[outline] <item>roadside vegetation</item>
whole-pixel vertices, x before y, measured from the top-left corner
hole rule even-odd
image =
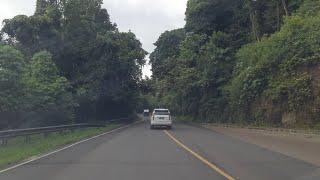
[[[28,142],[26,142],[25,137],[21,137],[10,139],[6,145],[0,145],[0,169],[15,163],[20,162],[34,156],[40,155],[44,153],[49,152],[56,149],[80,140],[91,137],[116,128],[121,126],[121,124],[113,123],[114,124],[109,124],[105,127],[101,128],[92,128],[82,129],[70,131],[66,131],[59,133],[50,133],[46,136],[42,135],[36,135],[30,136]]]
[[[119,32],[116,24],[111,22],[108,11],[102,8],[103,0],[37,0],[35,12],[33,16],[18,15],[11,19],[4,20],[0,36],[0,129],[9,129],[67,124],[72,123],[89,123],[93,121],[127,117],[133,113],[142,100],[139,91],[139,81],[141,81],[141,68],[145,63],[146,52],[142,49],[140,42],[132,32]]]
[[[207,122],[235,123],[240,124],[253,124],[259,126],[269,126],[315,128],[320,126],[320,76],[319,72],[320,52],[320,0],[260,0],[256,1],[246,0],[189,0],[186,11],[186,23],[185,28],[164,32],[155,44],[156,48],[150,57],[152,66],[153,76],[145,84],[148,90],[145,94],[152,97],[149,102],[154,106],[163,106],[168,107],[177,115],[189,120],[199,120]]]

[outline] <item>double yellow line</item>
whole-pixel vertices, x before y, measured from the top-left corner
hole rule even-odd
[[[226,178],[226,179],[230,180],[234,180],[236,179],[221,169],[217,166],[212,163],[197,153],[193,151],[177,139],[170,133],[166,130],[164,132],[177,144],[188,152],[201,161],[205,164],[210,168],[217,172]]]

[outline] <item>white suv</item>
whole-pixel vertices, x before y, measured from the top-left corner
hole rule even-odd
[[[170,129],[171,129],[172,125],[172,119],[170,113],[171,112],[167,109],[154,109],[154,110],[151,117],[151,123],[150,128],[153,129],[155,127],[162,127],[164,126]]]

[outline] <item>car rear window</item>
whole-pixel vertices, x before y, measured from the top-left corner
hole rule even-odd
[[[170,115],[170,114],[168,110],[155,110],[155,115]]]

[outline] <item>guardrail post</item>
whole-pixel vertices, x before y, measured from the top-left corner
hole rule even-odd
[[[61,135],[65,134],[64,133],[64,130],[60,130],[59,133]]]
[[[30,137],[31,136],[27,135],[25,137],[25,143],[29,143],[30,141]]]
[[[3,138],[1,139],[0,140],[0,145],[5,145],[3,146],[7,145],[7,138]]]
[[[48,132],[44,132],[43,134],[44,138],[47,138],[49,134]]]

